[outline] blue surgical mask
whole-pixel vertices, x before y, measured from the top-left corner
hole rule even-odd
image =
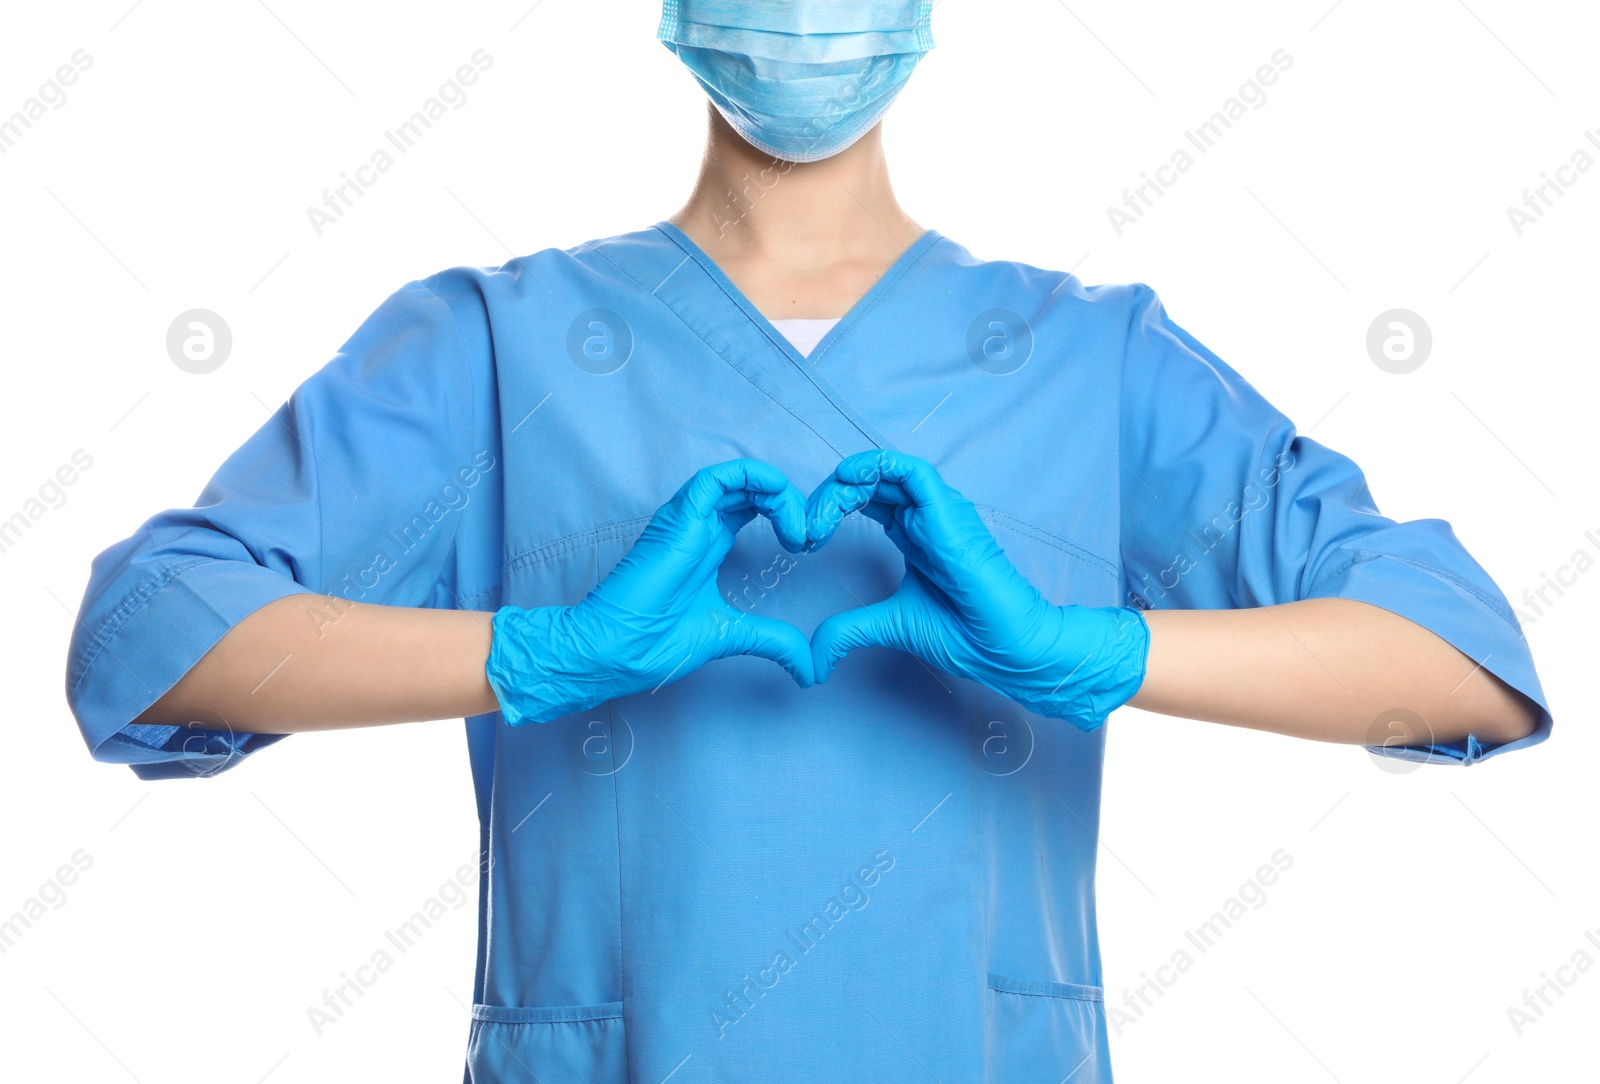
[[[791,162],[810,162],[832,157],[856,142],[880,120],[922,57],[932,48],[931,0],[666,0],[658,36],[689,68],[720,112],[741,136],[761,151]]]

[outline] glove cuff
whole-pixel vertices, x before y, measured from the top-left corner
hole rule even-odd
[[[566,630],[570,615],[570,607],[544,607],[528,609],[504,605],[492,618],[492,639],[484,673],[498,701],[503,718],[510,726],[546,722],[593,705],[575,702],[560,690],[572,688],[572,674],[559,672],[553,661],[570,655],[567,645],[571,639]]]
[[[1070,645],[1058,664],[1059,683],[1040,704],[1029,708],[1047,716],[1061,718],[1087,732],[1102,727],[1110,713],[1132,699],[1144,682],[1149,645],[1149,628],[1139,610],[1123,607],[1089,608],[1070,606],[1060,608],[1066,625],[1093,616],[1101,630],[1086,652],[1082,633],[1062,636],[1063,646]]]

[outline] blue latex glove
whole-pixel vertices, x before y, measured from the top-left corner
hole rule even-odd
[[[724,601],[715,578],[738,533],[758,512],[769,518],[783,547],[798,554],[806,544],[803,497],[777,468],[755,460],[737,460],[700,470],[658,511],[625,557],[585,599],[574,607],[502,608],[496,613],[486,674],[507,723],[545,722],[617,698],[657,688],[696,670],[710,660],[744,654],[765,657],[783,666],[803,688],[813,684],[812,656],[805,635],[786,623],[741,612]]]
[[[906,572],[899,590],[885,601],[827,618],[811,637],[817,683],[825,681],[839,661],[854,648],[879,645],[907,652],[954,675],[974,680],[1038,714],[1063,719],[1090,731],[1137,692],[1144,678],[1149,636],[1143,617],[1134,609],[1051,605],[1011,564],[980,518],[974,505],[947,484],[925,460],[879,449],[849,457],[810,497],[807,510],[808,549],[823,546],[846,515],[859,510],[884,525],[889,538],[905,556]]]

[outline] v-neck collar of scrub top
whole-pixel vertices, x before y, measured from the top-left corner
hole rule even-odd
[[[753,304],[704,250],[674,224],[662,220],[653,227],[671,244],[660,246],[596,246],[596,250],[629,272],[733,368],[807,426],[842,457],[867,447],[892,448],[893,444],[818,373],[818,366],[876,307],[878,303],[944,236],[930,228],[911,244],[806,356],[802,354]]]

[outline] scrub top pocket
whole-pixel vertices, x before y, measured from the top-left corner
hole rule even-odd
[[[989,1012],[985,1080],[1018,1084],[1111,1084],[1102,987],[1049,981],[1016,979],[991,972],[988,977],[987,1001]]]
[[[536,1080],[548,1084],[579,1082],[586,1084],[626,1084],[628,1077],[622,1002],[585,1006],[539,1007],[506,1007],[480,1004],[473,1007],[467,1059],[467,1084],[504,1084]]]

